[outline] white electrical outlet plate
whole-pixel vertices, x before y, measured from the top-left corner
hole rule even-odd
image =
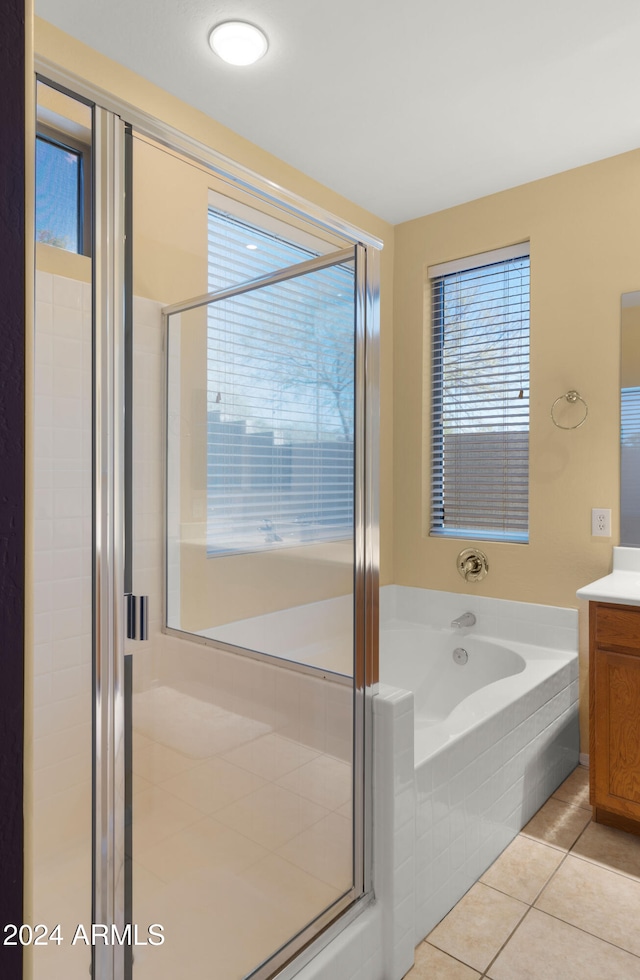
[[[611,509],[603,508],[592,508],[592,535],[596,536],[611,537]]]

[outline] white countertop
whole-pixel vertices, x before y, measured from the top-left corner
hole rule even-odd
[[[580,598],[592,601],[601,601],[640,606],[640,548],[614,547],[613,552],[613,569],[611,573],[579,589],[576,594]]]

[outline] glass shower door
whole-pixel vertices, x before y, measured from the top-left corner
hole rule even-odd
[[[67,975],[91,974],[98,980],[269,977],[365,892],[368,878],[364,832],[365,641],[370,655],[375,643],[375,545],[365,546],[365,524],[373,525],[372,449],[365,464],[365,381],[365,311],[374,309],[378,298],[365,288],[366,248],[357,246],[306,260],[210,296],[206,217],[212,191],[230,190],[209,168],[132,131],[121,118],[92,102],[89,91],[82,109],[92,113],[93,251],[81,277],[38,270],[37,419],[43,428],[36,452],[40,620],[36,762],[43,772],[37,798],[35,907],[88,930],[91,938],[68,948]],[[344,244],[341,231],[317,230],[325,247],[305,244],[308,256]],[[54,770],[47,762],[64,747],[64,767]],[[287,220],[296,233],[304,222],[294,207]],[[46,975],[48,960],[37,956],[32,973]],[[233,282],[246,279],[239,262]]]
[[[354,737],[363,711],[356,692],[356,664],[364,649],[364,597],[362,589],[362,501],[355,477],[362,465],[364,417],[358,401],[364,380],[359,316],[361,292],[355,247],[312,259],[270,276],[166,307],[133,288],[133,585],[137,595],[149,596],[147,629],[140,633],[140,604],[136,605],[138,639],[129,641],[131,766],[130,922],[137,924],[140,943],[132,948],[133,979],[187,977],[227,980],[270,975],[363,893],[361,740]],[[165,152],[144,142],[143,156]],[[171,157],[169,168],[187,165]]]

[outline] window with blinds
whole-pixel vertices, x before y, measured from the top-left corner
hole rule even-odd
[[[432,293],[432,458],[431,535],[520,542],[528,541],[529,348],[529,247],[527,243],[428,269]]]
[[[207,539],[209,555],[268,550],[351,537],[353,530],[354,399],[354,281],[353,264],[335,266],[208,305],[207,404]],[[214,291],[299,263],[317,254],[219,210],[209,208],[209,290]]]

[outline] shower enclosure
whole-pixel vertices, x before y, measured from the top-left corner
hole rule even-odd
[[[85,217],[85,253],[61,256],[49,230],[38,248],[36,337],[37,479],[42,585],[36,597],[36,623],[41,623],[36,696],[36,791],[40,820],[34,826],[34,908],[39,921],[63,920],[63,932],[74,939],[81,923],[90,938],[32,950],[34,976],[85,977],[90,964],[95,979],[189,976],[227,978],[290,976],[369,894],[370,690],[377,639],[376,419],[377,243],[184,138],[43,64],[38,126],[69,154],[71,130],[85,135],[84,180],[93,182],[93,211]],[[330,610],[331,626],[318,641],[318,609]]]

